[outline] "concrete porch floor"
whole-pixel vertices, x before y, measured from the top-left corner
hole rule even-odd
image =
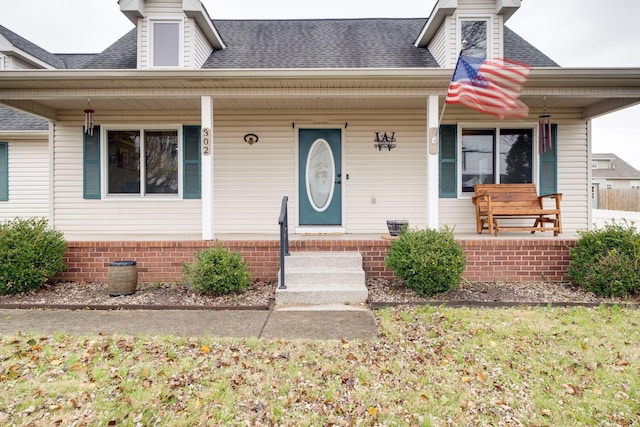
[[[542,240],[570,240],[579,238],[575,233],[563,233],[558,236],[554,236],[552,232],[536,232],[534,235],[529,232],[505,232],[497,236],[483,232],[482,234],[472,233],[454,233],[455,239],[460,241],[467,240],[494,240],[498,239],[505,240],[521,240],[525,239]],[[289,241],[309,241],[332,240],[392,240],[392,238],[388,233],[372,234],[359,234],[343,233],[337,234],[325,233],[311,234],[307,233],[303,234],[297,234],[289,233]],[[231,234],[219,234],[215,235],[215,240],[226,241],[249,241],[254,240],[261,241],[280,240],[279,234],[229,233]]]

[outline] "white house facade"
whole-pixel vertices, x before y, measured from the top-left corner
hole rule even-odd
[[[378,235],[386,232],[386,219],[403,219],[418,228],[449,226],[459,235],[476,233],[476,222],[471,196],[475,182],[535,182],[539,193],[562,192],[563,231],[566,236],[590,227],[591,199],[590,119],[640,102],[640,69],[563,69],[504,25],[520,6],[521,0],[440,0],[426,19],[269,20],[215,20],[198,0],[120,0],[120,8],[135,27],[100,54],[75,56],[50,54],[0,25],[0,49],[6,66],[0,73],[0,105],[38,117],[49,124],[45,131],[0,129],[0,157],[7,165],[5,198],[0,203],[0,217],[43,216],[70,241],[210,241],[228,236],[276,236],[282,197],[287,196],[291,234]],[[458,105],[443,104],[463,40],[470,41],[466,54],[523,61],[533,67],[519,99],[530,108],[527,118],[501,120]],[[552,115],[553,143],[550,149],[540,151],[538,119],[545,109]],[[518,148],[526,160],[515,165],[508,162],[509,152]],[[87,129],[85,110],[93,110],[93,129]],[[388,145],[374,144],[386,135]]]

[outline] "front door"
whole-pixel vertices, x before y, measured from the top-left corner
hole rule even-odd
[[[300,225],[341,225],[342,198],[341,187],[342,180],[341,167],[341,129],[299,129],[299,219]]]

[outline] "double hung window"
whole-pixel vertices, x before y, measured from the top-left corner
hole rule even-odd
[[[131,129],[133,130],[107,130],[107,152],[108,163],[107,174],[107,194],[114,195],[134,194],[144,196],[159,195],[178,195],[179,185],[179,142],[177,130]]]
[[[144,198],[163,197],[190,199],[201,199],[201,181],[200,126],[184,125],[172,128],[160,126],[143,128],[115,127],[102,131],[100,126],[95,126],[93,135],[83,132],[83,198],[88,199],[101,199],[105,196],[115,196]]]
[[[459,22],[459,40],[463,55],[471,57],[484,58],[488,57],[489,47],[489,28],[490,20],[487,18],[461,18]]]
[[[182,25],[181,21],[173,20],[164,20],[160,21],[151,21],[151,61],[152,67],[176,68],[182,66],[182,39],[181,35],[182,31]]]
[[[463,128],[461,134],[461,172],[462,192],[473,192],[475,183],[533,183],[533,128],[509,128],[471,129]]]

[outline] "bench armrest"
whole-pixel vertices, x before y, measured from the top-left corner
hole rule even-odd
[[[562,199],[562,193],[553,193],[549,194],[538,196],[539,201],[541,206],[542,206],[543,200],[545,198],[555,199],[556,209],[560,209],[560,203]]]
[[[481,200],[487,203],[490,201],[490,195],[488,194],[482,194],[480,195],[474,195],[471,200],[472,200],[473,204],[477,206],[478,205],[478,201]]]

